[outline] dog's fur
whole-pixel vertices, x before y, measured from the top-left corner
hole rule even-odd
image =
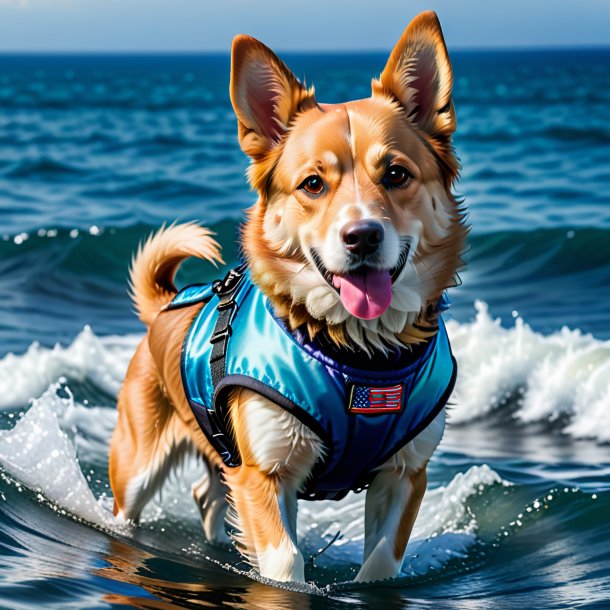
[[[269,49],[251,37],[239,36],[233,42],[231,97],[237,117],[240,146],[252,159],[248,178],[260,197],[249,213],[243,233],[243,246],[253,278],[291,329],[300,328],[344,348],[361,349],[373,356],[395,347],[423,342],[435,334],[436,304],[444,289],[455,284],[467,231],[462,207],[450,190],[459,170],[450,140],[456,124],[451,94],[452,71],[436,14],[430,12],[419,15],[404,32],[379,79],[373,79],[371,98],[335,105],[318,104],[312,88],[307,90]],[[187,332],[201,306],[163,311],[176,292],[173,280],[178,265],[188,255],[220,262],[219,248],[208,231],[189,223],[161,230],[140,249],[131,269],[132,294],[140,316],[149,329],[132,360],[118,400],[119,418],[111,443],[110,476],[117,514],[136,521],[145,505],[160,488],[169,471],[185,452],[195,449],[208,465],[208,473],[192,492],[201,510],[205,535],[212,541],[225,540],[225,517],[234,528],[237,547],[262,576],[281,581],[303,581],[305,564],[296,544],[297,492],[326,450],[317,436],[288,412],[249,389],[234,390],[229,397],[230,422],[243,464],[227,470],[199,428],[185,397],[180,375],[180,352]],[[356,580],[365,581],[397,576],[426,485],[426,465],[441,438],[445,420],[444,410],[423,432],[379,468],[366,494],[364,561]],[[384,239],[371,264],[385,270],[396,266],[407,242],[410,246],[407,262],[392,286],[391,306],[377,318],[365,321],[350,314],[317,267],[311,251],[316,250],[325,268],[333,274],[347,273],[354,267],[339,236],[347,221],[373,219],[383,224]],[[389,166],[406,167],[408,179],[403,186],[390,188],[383,180]],[[324,182],[323,193],[314,197],[303,189],[303,181],[314,174]]]

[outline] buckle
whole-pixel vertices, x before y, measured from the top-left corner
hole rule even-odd
[[[233,294],[231,293],[221,292],[223,293],[219,293],[220,299],[216,309],[220,311],[230,308],[234,305]]]
[[[224,328],[214,333],[209,340],[210,343],[213,344],[217,343],[223,340],[226,341],[232,334],[232,329],[229,325]]]
[[[237,285],[243,276],[243,270],[241,266],[230,270],[223,280],[218,280],[213,283],[213,292],[219,295],[222,295],[233,290]]]

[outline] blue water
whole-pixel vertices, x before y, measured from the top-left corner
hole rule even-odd
[[[458,130],[454,141],[464,169],[457,189],[469,208],[472,233],[463,284],[452,292],[453,328],[465,381],[452,427],[432,463],[431,486],[441,500],[443,487],[464,485],[460,476],[475,467],[470,476],[483,489],[457,500],[461,512],[474,515],[475,525],[452,521],[422,534],[428,562],[415,575],[405,562],[405,576],[388,588],[332,585],[350,579],[358,562],[350,546],[331,548],[307,575],[324,589],[317,592],[274,589],[244,576],[245,567],[231,550],[206,548],[187,501],[176,517],[162,501],[150,532],[144,526],[129,536],[95,528],[57,513],[43,486],[19,486],[15,466],[5,465],[0,485],[0,605],[9,608],[58,607],[195,607],[195,599],[242,608],[405,606],[543,608],[610,607],[609,496],[610,480],[610,416],[610,231],[610,50],[453,53]],[[78,418],[61,414],[58,424],[69,436],[95,495],[107,492],[106,452],[121,371],[108,373],[104,358],[127,361],[142,327],[134,315],[126,291],[127,264],[139,241],[166,221],[196,219],[217,230],[228,263],[236,261],[238,226],[244,210],[255,201],[243,177],[248,162],[237,145],[235,120],[228,97],[229,56],[0,56],[0,395],[0,428],[11,429],[35,398],[58,380],[60,396],[72,396]],[[285,55],[296,75],[315,84],[318,100],[336,102],[368,96],[371,76],[383,69],[384,55]],[[212,278],[211,269],[191,262],[181,274],[180,282]],[[526,353],[506,355],[527,323]],[[432,540],[444,540],[445,561],[431,561]],[[488,310],[473,322],[477,300],[486,302]],[[467,389],[487,382],[490,398]],[[313,553],[326,534],[304,540]],[[192,538],[202,545],[199,553],[183,552]],[[169,541],[159,528],[181,530]],[[46,351],[58,342],[72,353]],[[487,466],[499,480],[485,479]]]

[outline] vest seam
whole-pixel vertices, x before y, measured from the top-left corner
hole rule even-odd
[[[219,383],[214,392],[212,400],[215,409],[223,406],[223,404],[217,405],[221,391],[226,391],[227,388],[234,387],[240,387],[252,390],[270,400],[275,404],[284,409],[300,421],[304,425],[321,439],[325,446],[327,455],[331,455],[334,448],[334,444],[320,423],[302,406],[292,400],[273,387],[251,376],[240,373],[233,373],[224,377]],[[322,463],[326,459],[322,457]]]

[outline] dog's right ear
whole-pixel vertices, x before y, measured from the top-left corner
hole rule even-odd
[[[240,145],[243,151],[255,160],[262,158],[283,138],[293,117],[299,112],[316,105],[313,88],[306,90],[294,75],[280,59],[268,48],[256,39],[243,35],[238,35],[233,39],[230,91],[231,100],[238,119],[238,133]]]

